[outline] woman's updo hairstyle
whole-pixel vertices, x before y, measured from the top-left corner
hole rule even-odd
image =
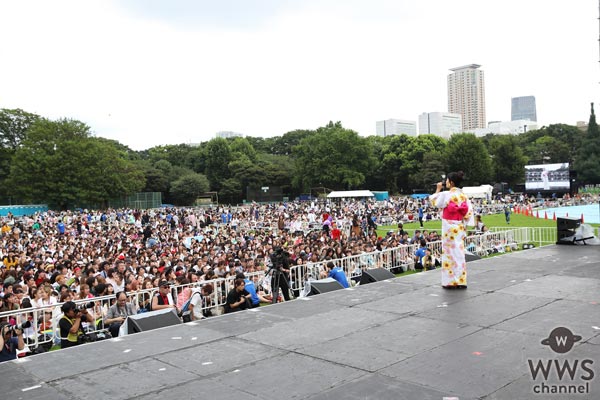
[[[463,171],[456,171],[458,172],[453,172],[449,173],[447,177],[450,181],[454,183],[455,186],[461,188],[464,175]]]

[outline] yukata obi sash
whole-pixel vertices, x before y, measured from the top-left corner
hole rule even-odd
[[[450,201],[446,207],[443,210],[442,218],[446,220],[453,220],[458,221],[463,220],[468,211],[468,204],[465,200],[459,205],[453,201]]]

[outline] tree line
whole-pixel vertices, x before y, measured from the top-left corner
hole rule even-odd
[[[247,187],[278,186],[292,198],[316,187],[324,187],[335,190],[366,189],[388,191],[393,194],[420,191],[429,192],[447,171],[464,170],[466,175],[465,185],[504,183],[511,189],[524,182],[524,165],[569,162],[576,169],[579,183],[600,184],[600,137],[592,104],[590,120],[586,131],[564,124],[555,124],[517,135],[488,135],[482,138],[466,133],[452,135],[449,140],[433,135],[409,136],[405,135],[360,137],[355,131],[343,127],[340,122],[331,122],[314,130],[296,130],[272,138],[248,137],[227,139],[217,138],[195,145],[182,144],[157,146],[141,151],[134,151],[117,141],[96,137],[85,123],[70,119],[53,120],[18,109],[0,109],[0,199],[5,204],[47,204],[53,208],[64,209],[82,206],[104,207],[109,200],[141,191],[163,192],[163,201],[179,205],[191,205],[201,194],[211,191],[217,192],[221,202],[238,203],[245,199]]]

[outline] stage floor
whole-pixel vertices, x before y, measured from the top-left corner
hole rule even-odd
[[[204,399],[437,399],[600,399],[600,246],[547,246],[468,263],[468,289],[447,291],[440,287],[440,271],[431,271],[333,292],[280,304],[53,352],[0,364],[0,385],[4,399]],[[580,338],[570,351],[560,354],[542,343],[556,327],[565,327]],[[558,365],[579,363],[572,380],[566,372],[560,380],[555,370],[551,369],[546,382],[540,370],[534,380],[529,365],[553,365],[555,359]],[[534,394],[545,386],[550,390],[582,385],[583,394]]]

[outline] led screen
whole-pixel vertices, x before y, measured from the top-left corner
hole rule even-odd
[[[525,187],[526,191],[532,191],[536,190],[541,191],[570,191],[569,163],[560,163],[558,164],[551,164],[533,165],[525,166]]]

